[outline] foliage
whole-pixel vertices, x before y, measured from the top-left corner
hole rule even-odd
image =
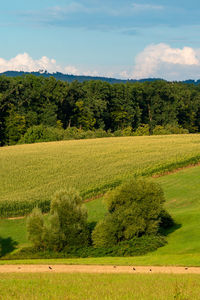
[[[24,116],[17,113],[13,108],[9,111],[9,115],[5,120],[6,128],[5,133],[6,139],[8,144],[11,145],[16,144],[17,142],[20,138],[25,132],[26,128],[26,121]]]
[[[152,252],[159,248],[164,246],[166,244],[166,240],[164,237],[157,235],[147,235],[140,237],[135,237],[129,241],[125,241],[121,242],[117,245],[114,246],[97,248],[90,246],[66,246],[62,251],[58,252],[50,250],[50,251],[46,250],[38,251],[38,248],[29,247],[25,247],[18,251],[12,254],[8,254],[4,259],[18,259],[45,258],[47,259],[52,258],[75,258],[98,257],[120,257],[137,256],[144,255],[147,253]]]
[[[27,221],[27,225],[28,237],[35,247],[37,248],[50,249],[48,250],[58,251],[62,250],[66,245],[71,246],[75,246],[80,245],[87,246],[89,239],[89,235],[87,223],[87,213],[82,203],[82,199],[77,191],[73,189],[66,190],[62,190],[55,193],[51,202],[51,207],[49,221],[45,224],[40,210],[35,208],[29,217]]]
[[[160,215],[163,208],[163,204],[165,200],[163,192],[160,186],[153,182],[143,179],[132,179],[118,187],[114,190],[107,193],[105,200],[108,208],[108,215],[101,221],[97,225],[92,234],[93,242],[95,247],[109,247],[117,244],[122,241],[128,241],[135,237],[139,237],[145,235],[153,235],[158,232],[160,220]]]
[[[64,130],[57,128],[51,127],[47,127],[43,125],[37,125],[30,127],[25,134],[20,140],[19,142],[21,143],[25,143],[29,144],[30,143],[43,142],[56,141],[63,140],[64,136]]]
[[[77,245],[81,245],[83,246],[88,244],[88,240],[89,236],[87,225],[87,212],[82,202],[82,198],[76,190],[72,189],[62,190],[56,193],[55,194],[51,202],[51,211],[50,209],[51,217],[50,221],[51,227],[51,231],[56,233],[57,231],[60,235],[60,239],[59,243],[61,243],[61,248],[67,245],[73,246]],[[55,242],[51,243],[50,241],[50,246],[56,244]]]
[[[132,135],[132,130],[137,135],[147,135],[152,134],[153,130],[156,132],[163,131],[155,126],[162,126],[169,132],[175,133],[196,132],[200,132],[200,123],[198,118],[200,111],[200,86],[198,85],[166,82],[161,80],[149,82],[133,82],[110,84],[106,82],[98,81],[87,81],[82,83],[75,81],[70,83],[57,80],[52,77],[46,78],[42,76],[26,75],[27,76],[13,78],[0,76],[0,145],[10,145],[18,143],[28,129],[34,126],[42,125],[46,127],[53,127],[59,129],[66,129],[71,127],[75,127],[92,134],[97,128],[106,132],[112,132],[116,136],[127,136]],[[58,140],[54,133],[49,134],[41,141]]]
[[[133,135],[140,136],[150,135],[149,125],[142,125],[134,132],[130,126],[121,130],[117,130],[112,133],[110,131],[106,132],[106,131],[102,129],[84,130],[82,128],[70,127],[64,130],[61,126],[61,124],[58,120],[58,125],[55,127],[49,127],[42,125],[35,125],[29,128],[25,134],[21,138],[18,143],[22,144],[23,143],[27,144],[32,143],[45,142],[65,140],[93,139],[96,138],[110,137],[133,136]],[[180,126],[172,126],[168,125],[165,127],[158,125],[153,129],[153,135],[182,134],[187,134],[188,130],[184,129]],[[20,131],[21,130],[17,129],[19,134],[20,136]]]
[[[187,129],[183,129],[180,125],[171,125],[169,124],[165,126],[158,125],[154,127],[156,128],[153,129],[153,135],[158,135],[175,134],[187,134],[188,132],[188,130]]]
[[[150,128],[148,124],[143,124],[139,126],[135,132],[135,135],[138,136],[146,136],[150,135]]]
[[[157,125],[153,130],[153,135],[164,135],[169,134],[171,133],[167,131],[166,128],[160,125]]]
[[[28,218],[27,219],[27,225],[28,239],[33,243],[34,247],[38,249],[43,247],[43,239],[44,223],[43,216],[39,208],[34,208],[32,212]]]

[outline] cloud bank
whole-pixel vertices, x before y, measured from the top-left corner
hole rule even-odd
[[[46,56],[44,56],[39,59],[34,59],[27,53],[22,53],[24,54],[19,54],[12,58],[8,60],[3,59],[5,58],[0,58],[0,73],[8,71],[15,71],[34,72],[47,70],[50,73],[61,72],[64,74],[80,75],[91,76],[107,76],[108,74],[109,73],[101,74],[95,70],[81,70],[81,68],[77,68],[76,66],[71,65],[67,65],[63,66],[59,65],[55,59],[49,58]]]
[[[149,78],[161,78],[171,80],[200,79],[200,49],[194,49],[190,47],[177,48],[173,48],[166,44],[160,43],[161,44],[147,46],[141,53],[139,53],[135,60],[135,64],[131,72],[129,65],[125,68],[121,69],[115,66],[111,68],[104,67],[103,69],[97,67],[97,70],[86,70],[69,64],[69,65],[60,66],[55,59],[44,56],[38,59],[34,59],[27,53],[19,54],[8,60],[0,57],[0,72],[11,71],[20,71],[29,72],[42,70],[46,70],[51,73],[60,72],[67,74],[93,76],[101,76],[121,78],[125,79],[130,78],[134,79]]]
[[[170,80],[182,80],[191,78],[198,79],[200,78],[200,49],[194,49],[190,47],[178,48],[172,48],[166,44],[162,43],[155,45],[151,45],[147,47],[136,57],[135,61],[135,65],[132,73],[130,76],[137,79],[141,78],[154,77],[162,78]]]
[[[9,59],[11,60],[6,60],[2,58],[0,58],[0,72],[11,71],[20,71],[29,72],[42,70],[46,70],[51,73],[56,72],[61,72],[71,74],[78,74],[79,70],[74,66],[68,65],[63,67],[57,64],[56,60],[55,59],[51,59],[45,56],[44,56],[39,59],[34,60],[28,53],[22,53],[24,54],[19,54],[13,58]]]

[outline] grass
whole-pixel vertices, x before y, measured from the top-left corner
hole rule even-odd
[[[155,179],[153,179],[161,184],[164,190],[167,201],[166,206],[174,218],[178,225],[167,237],[168,244],[154,252],[145,256],[139,257],[133,257],[129,258],[125,257],[113,258],[109,257],[101,258],[73,259],[47,260],[48,261],[36,260],[35,263],[54,263],[97,264],[117,264],[126,265],[130,264],[143,265],[179,265],[200,266],[200,261],[199,257],[200,249],[200,229],[199,225],[200,215],[200,166],[192,168],[187,168],[179,172]],[[24,220],[1,220],[0,228],[4,238],[9,237],[23,245],[27,240],[24,240],[25,232],[25,228],[23,224]],[[105,212],[105,208],[102,203],[102,199],[97,199],[86,204],[88,209],[89,221],[92,222],[100,220],[103,216]],[[33,261],[29,261],[31,264]]]
[[[170,136],[117,138],[83,141],[74,141],[7,147],[0,149],[3,158],[2,162],[4,176],[0,184],[6,190],[1,190],[2,199],[12,202],[11,195],[18,197],[21,195],[23,188],[28,201],[30,194],[34,193],[35,197],[44,197],[65,179],[66,187],[70,180],[78,179],[81,175],[83,180],[79,182],[82,190],[106,181],[127,178],[137,171],[159,166],[163,157],[163,163],[175,160],[190,155],[199,154],[200,135]],[[184,169],[176,173],[154,179],[162,184],[167,200],[166,206],[178,225],[167,237],[168,243],[167,245],[148,255],[142,257],[98,258],[78,259],[42,260],[28,261],[22,263],[45,263],[102,264],[117,264],[125,265],[129,264],[142,265],[179,265],[200,266],[199,254],[200,250],[200,230],[199,226],[200,212],[200,167]],[[25,219],[19,220],[0,220],[0,235],[5,253],[12,252],[15,247],[21,247],[28,244],[25,226]],[[89,222],[95,222],[103,218],[105,210],[101,198],[87,203]],[[71,173],[75,176],[68,176],[75,167],[78,172]],[[36,182],[40,185],[36,189],[31,188]],[[49,187],[43,183],[50,180]],[[42,178],[42,183],[36,181]],[[1,261],[0,263],[7,263],[7,261]],[[16,168],[13,167],[14,161]]]
[[[199,285],[200,275],[184,275],[138,274],[134,275],[118,274],[110,275],[112,274],[0,274],[0,299],[15,299],[19,300],[26,299],[41,299],[45,300],[56,299],[67,299],[74,300],[85,299],[89,300],[102,299],[111,300],[115,299],[124,300],[129,299],[142,300],[177,299],[181,300],[194,299],[192,300],[200,299],[200,283]]]
[[[199,257],[200,249],[200,229],[199,225],[200,215],[200,168],[198,165],[197,167],[184,169],[176,173],[165,176],[159,178],[153,179],[161,184],[164,190],[167,201],[166,206],[174,218],[178,225],[167,237],[168,244],[167,245],[148,255],[140,257],[133,257],[129,258],[125,257],[113,258],[108,257],[102,258],[65,259],[53,260],[34,260],[36,261],[27,260],[26,263],[51,263],[86,264],[112,264],[127,265],[131,264],[140,265],[177,265],[200,266],[200,261]],[[24,239],[25,233],[25,229],[23,224],[24,220],[1,220],[0,229],[1,229],[0,234],[4,232],[3,238],[11,236],[14,241],[18,241],[22,245],[26,242]],[[86,204],[88,209],[89,219],[92,222],[100,220],[103,216],[105,212],[105,208],[102,203],[102,199],[97,199]],[[0,263],[8,263],[8,261],[1,261]],[[22,263],[22,261],[18,261],[18,263]]]
[[[48,204],[52,195],[55,191],[69,186],[73,186],[79,189],[86,199],[94,193],[99,193],[113,184],[117,184],[121,181],[132,176],[139,174],[149,174],[175,168],[182,165],[189,163],[190,159],[196,157],[196,162],[200,157],[199,142],[200,144],[200,135],[195,134],[193,135],[184,135],[162,136],[108,138],[91,140],[67,141],[13,146],[0,148],[0,164],[1,168],[0,179],[0,206],[2,202],[3,209],[1,213],[8,213],[11,208],[11,215],[14,214],[18,215],[24,212],[27,205],[34,201],[41,201]],[[17,206],[20,202],[22,206],[20,210]]]

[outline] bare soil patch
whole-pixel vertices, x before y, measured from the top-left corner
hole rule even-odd
[[[116,266],[86,265],[0,265],[0,273],[58,273],[83,273],[116,274],[137,274],[141,273],[152,274],[158,273],[169,274],[200,274],[200,267],[190,267],[160,266]]]

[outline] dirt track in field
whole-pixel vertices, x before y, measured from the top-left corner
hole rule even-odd
[[[112,266],[90,265],[0,265],[0,273],[58,273],[97,273],[101,274],[105,273],[110,274],[136,274],[140,273],[153,274],[157,273],[170,274],[200,274],[200,267],[182,267],[166,266],[168,267],[160,266]]]

